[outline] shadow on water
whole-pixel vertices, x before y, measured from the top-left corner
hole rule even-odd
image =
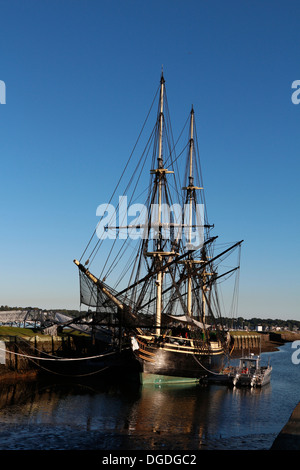
[[[269,449],[278,433],[289,417],[296,403],[297,392],[288,387],[289,374],[287,370],[290,362],[289,353],[286,346],[282,353],[272,353],[272,357],[274,377],[269,385],[260,389],[232,389],[222,385],[179,385],[148,385],[142,387],[135,383],[108,379],[80,382],[45,380],[0,384],[0,449],[15,450],[187,450],[217,449],[244,450]],[[299,382],[293,376],[294,385]],[[285,373],[285,381],[281,380]]]

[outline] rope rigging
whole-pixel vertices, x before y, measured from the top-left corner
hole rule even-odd
[[[147,235],[137,243],[129,237],[122,239],[117,237],[104,247],[104,239],[96,241],[86,264],[91,265],[101,248],[102,266],[98,280],[106,281],[105,288],[132,310],[136,316],[146,312],[154,314],[154,307],[157,300],[156,277],[158,272],[162,273],[161,281],[162,287],[162,311],[182,315],[187,313],[186,301],[189,278],[192,286],[191,312],[194,317],[204,316],[205,302],[211,317],[221,317],[217,288],[221,278],[227,279],[235,270],[216,274],[222,264],[238,244],[224,250],[220,255],[214,256],[214,241],[216,237],[210,237],[212,226],[208,224],[208,218],[202,179],[198,139],[196,126],[190,117],[193,111],[189,114],[175,144],[173,138],[166,90],[160,95],[164,103],[164,113],[161,100],[158,106],[156,122],[147,141],[144,149],[137,161],[134,171],[125,187],[124,194],[128,195],[128,203],[132,204],[148,189],[145,206],[148,213]],[[176,221],[175,213],[157,215],[152,208],[159,200],[159,207],[173,207],[173,201],[180,199],[180,207],[191,204],[194,211],[199,203],[204,205],[203,231],[205,243],[212,241],[206,245],[204,259],[201,249],[187,251],[188,235],[175,230],[176,224],[183,229],[185,222],[181,213],[181,221]],[[158,93],[158,89],[133,149],[110,199],[109,204],[113,201],[117,190],[125,180],[125,176],[149,117]],[[101,299],[103,311],[109,306],[115,312],[116,308],[110,300],[105,299],[105,294],[97,295],[100,284],[91,284],[91,297],[93,301]],[[152,159],[149,185],[144,183],[143,176],[146,162]],[[185,142],[181,151],[176,151],[190,121],[190,139]],[[119,220],[119,226],[112,227],[107,223],[106,230],[116,230],[115,235],[124,229],[131,227]],[[193,172],[189,174],[189,158],[183,158],[188,150],[193,162]],[[91,238],[81,258],[85,255],[91,243]],[[135,222],[138,230],[145,228]],[[181,171],[181,160],[185,161]],[[195,219],[195,227],[200,223]],[[119,201],[115,208],[120,209]]]
[[[108,204],[110,204],[123,178],[131,160],[138,143],[145,127],[149,117],[151,113],[152,108],[156,99],[157,95],[159,91],[159,87],[158,87],[147,115],[142,126],[142,127],[135,144],[127,162],[115,188],[115,189],[112,194]],[[80,262],[81,261],[86,252],[96,233],[97,229],[97,227],[96,227],[82,254],[80,258]],[[94,250],[93,250],[91,254],[92,254]]]

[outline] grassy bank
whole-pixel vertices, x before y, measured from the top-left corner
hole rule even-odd
[[[24,337],[36,337],[36,336],[45,338],[49,337],[50,338],[52,336],[45,335],[42,331],[37,328],[29,328],[9,326],[0,326],[0,337],[4,337],[15,336],[26,338]],[[67,336],[71,334],[75,336],[88,336],[84,333],[81,333],[81,332],[70,329],[66,329],[57,335],[60,336]]]
[[[0,336],[11,336],[28,337],[32,337],[40,335],[42,335],[42,333],[36,329],[32,328],[27,328],[8,326],[0,326]]]

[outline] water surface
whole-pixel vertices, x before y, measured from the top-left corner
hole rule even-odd
[[[40,381],[0,386],[0,450],[191,450],[211,449],[246,450],[264,450],[270,448],[275,438],[287,421],[299,400],[299,391],[300,365],[293,365],[291,358],[292,354],[291,343],[287,343],[277,352],[262,354],[262,362],[266,363],[269,357],[273,368],[271,383],[261,389],[231,389],[224,385],[160,386],[150,386],[138,387],[133,384],[120,384],[103,382],[75,383]]]

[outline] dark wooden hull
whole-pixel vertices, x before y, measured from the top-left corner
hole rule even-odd
[[[61,378],[86,379],[100,378],[109,376],[132,380],[136,381],[140,380],[139,375],[141,371],[141,366],[137,360],[131,348],[124,348],[122,351],[116,350],[109,352],[104,352],[97,357],[97,354],[93,359],[89,356],[85,357],[66,359],[61,358],[56,361],[50,360],[40,360],[40,375],[54,375]],[[54,355],[50,358],[53,359]]]
[[[140,362],[142,369],[142,379],[143,383],[172,382],[198,382],[202,378],[221,371],[223,367],[225,354],[222,346],[217,342],[212,342],[210,346],[200,346],[190,341],[181,340],[170,342],[168,340],[160,341],[155,341],[154,337],[146,336],[136,336],[139,347],[135,352],[136,356]]]

